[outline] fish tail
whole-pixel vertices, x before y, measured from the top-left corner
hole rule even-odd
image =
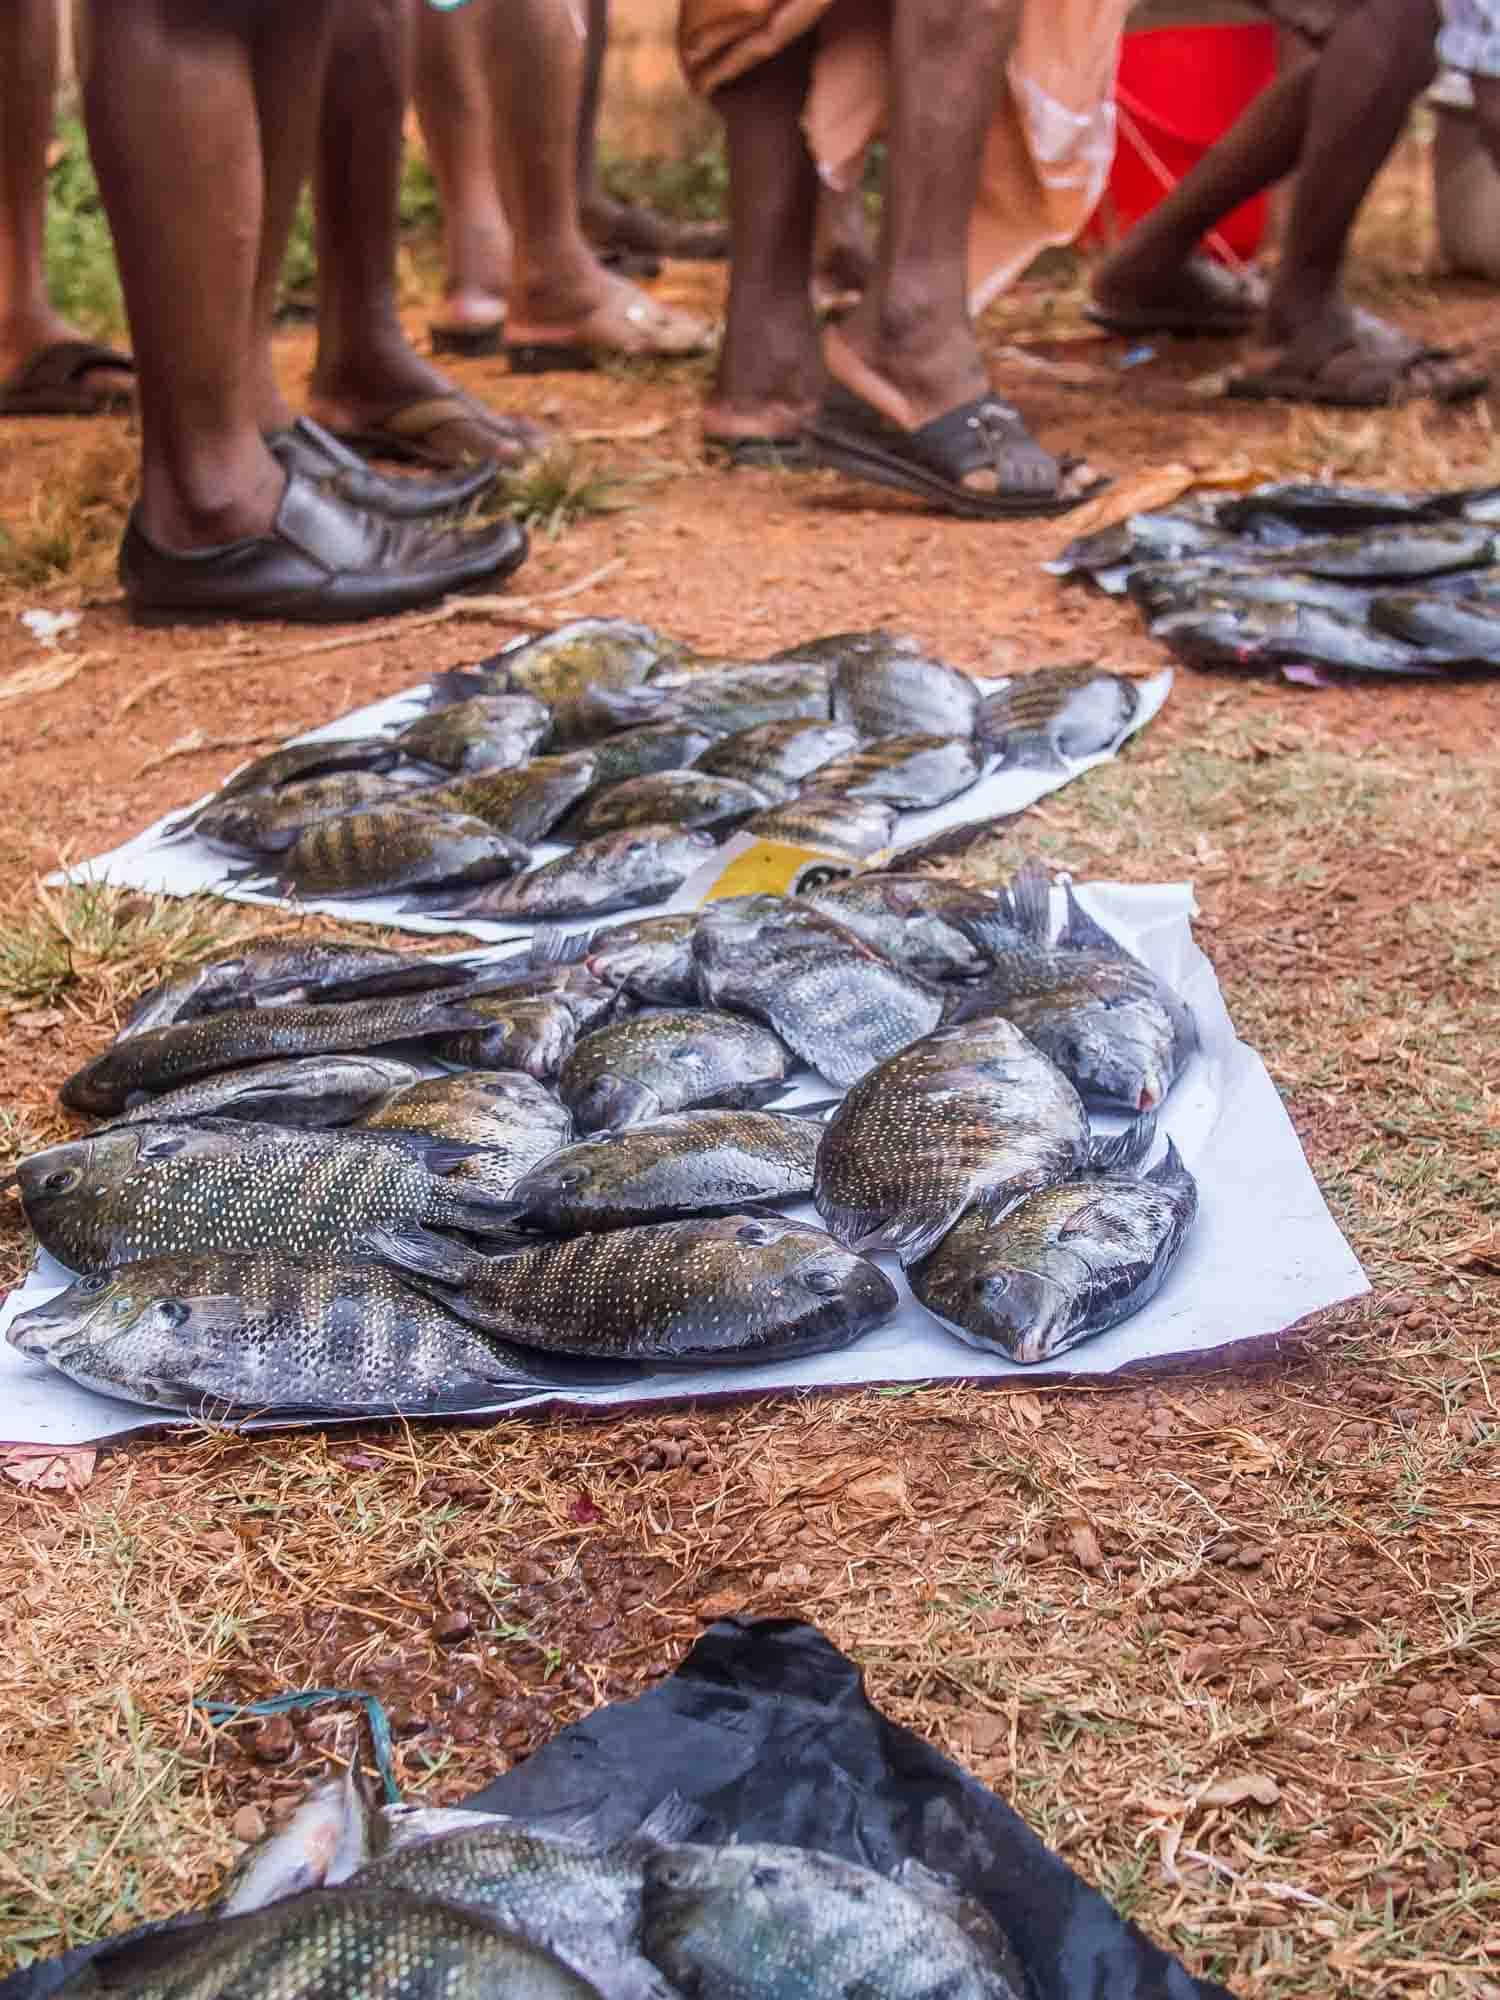
[[[531,971],[581,963],[593,948],[599,933],[594,930],[569,933],[559,932],[548,934],[538,931],[533,934],[526,956],[526,965]]]
[[[1018,868],[1002,898],[1002,907],[1011,924],[1026,937],[1040,944],[1050,943],[1052,930],[1050,872],[1037,856],[1029,858]]]
[[[358,1255],[419,1280],[415,1288],[434,1298],[443,1295],[429,1292],[424,1279],[446,1286],[461,1286],[478,1272],[484,1262],[479,1254],[453,1239],[418,1225],[403,1229],[374,1226],[362,1233],[354,1246]]]
[[[1186,1167],[1174,1142],[1169,1137],[1165,1156],[1144,1178],[1156,1185],[1163,1187],[1197,1187],[1192,1176]]]
[[[1072,884],[1068,882],[1064,886],[1066,905],[1065,923],[1057,943],[1066,948],[1105,952],[1114,957],[1129,959],[1133,957],[1115,937],[1085,911],[1078,900]]]
[[[503,691],[501,684],[493,674],[476,669],[451,669],[435,675],[428,684],[426,709],[430,712],[452,706],[469,698]]]
[[[1129,1171],[1147,1157],[1154,1143],[1157,1129],[1157,1113],[1149,1111],[1139,1116],[1120,1133],[1111,1137],[1094,1138],[1090,1146],[1087,1161],[1087,1170],[1094,1173],[1115,1173]]]

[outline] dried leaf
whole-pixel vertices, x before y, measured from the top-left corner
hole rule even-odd
[[[1016,1392],[1009,1397],[1007,1409],[1031,1428],[1039,1428],[1044,1420],[1043,1406],[1039,1398],[1032,1392]]]
[[[1223,1778],[1215,1781],[1195,1796],[1200,1806],[1217,1806],[1232,1807],[1251,1802],[1265,1806],[1276,1804],[1281,1795],[1277,1783],[1269,1775],[1252,1773],[1236,1778]]]
[[[1152,511],[1169,505],[1191,490],[1197,478],[1189,466],[1178,462],[1151,468],[1128,480],[1118,483],[1096,499],[1067,516],[1068,541],[1113,525],[1136,513]]]
[[[0,703],[55,690],[67,684],[80,673],[92,656],[76,655],[41,661],[21,668],[0,680]]]
[[[1227,1662],[1225,1648],[1202,1642],[1185,1650],[1180,1657],[1179,1666],[1184,1677],[1190,1679],[1200,1678],[1207,1679],[1217,1678],[1227,1671]]]
[[[277,736],[259,732],[214,738],[207,737],[201,728],[194,728],[142,764],[136,775],[143,776],[177,758],[206,752],[253,747],[282,739]]]
[[[55,1027],[64,1023],[67,1017],[62,1009],[31,1009],[16,1013],[10,1017],[12,1026],[26,1030],[39,1030]]]
[[[844,1503],[872,1519],[912,1514],[912,1509],[908,1497],[904,1472],[899,1468],[887,1468],[867,1473],[848,1483],[841,1497]]]
[[[8,1448],[0,1462],[0,1472],[18,1486],[40,1490],[78,1492],[91,1484],[97,1457],[96,1448],[85,1446],[66,1448],[17,1445]]]
[[[614,428],[576,430],[570,434],[575,441],[590,442],[594,441],[611,442],[646,441],[659,435],[668,428],[668,417],[662,416]]]
[[[1069,1539],[1075,1558],[1084,1570],[1094,1572],[1102,1570],[1104,1566],[1104,1556],[1094,1531],[1085,1520],[1073,1522],[1070,1528]]]

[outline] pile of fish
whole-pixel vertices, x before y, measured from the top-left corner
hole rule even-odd
[[[1066,922],[1055,939],[1048,873],[1028,862],[1003,894],[920,873],[861,872],[794,897],[748,895],[541,942],[514,954],[452,957],[322,943],[260,948],[197,970],[146,995],[110,1047],[66,1081],[63,1103],[104,1123],[19,1162],[21,1196],[35,1237],[76,1281],[11,1325],[12,1343],[88,1388],[135,1402],[201,1414],[449,1413],[672,1370],[779,1360],[844,1347],[892,1316],[901,1295],[871,1253],[895,1252],[919,1301],[973,1346],[1038,1362],[1117,1322],[1155,1292],[1193,1219],[1196,1189],[1172,1146],[1151,1168],[1156,1114],[1197,1044],[1185,1003],[1067,896]],[[812,1072],[844,1096],[775,1109]],[[1113,1140],[1092,1136],[1090,1107],[1135,1121]]]
[[[387,734],[295,741],[243,767],[205,803],[173,824],[172,835],[243,859],[234,880],[257,891],[307,898],[405,897],[404,913],[500,923],[582,919],[666,901],[733,831],[861,859],[889,846],[900,814],[944,806],[997,767],[1059,764],[1118,746],[1138,713],[1136,684],[1092,665],[1037,672],[987,694],[966,674],[924,654],[915,641],[883,630],[821,637],[768,660],[746,663],[697,656],[649,627],[613,620],[581,620],[507,649],[475,667],[441,674],[415,691],[426,711]]]
[[[584,1814],[558,1829],[487,1812],[399,1805],[366,1812],[347,1780],[314,1791],[285,1827],[249,1855],[208,1921],[114,1946],[55,1990],[70,2000],[108,1990],[158,2000],[191,1994],[202,2000],[265,1992],[284,2000],[358,2000],[377,1992],[396,2000],[752,2000],[939,2000],[1018,2000],[1028,1984],[1016,1951],[984,1906],[949,1880],[908,1859],[889,1875],[805,1847],[721,1842],[701,1811],[672,1793],[629,1839],[605,1841]]]
[[[1500,667],[1500,487],[1414,494],[1343,485],[1269,484],[1228,500],[1191,499],[1159,512],[1141,514],[1072,542],[1048,568],[1056,575],[1087,578],[1110,593],[1127,592],[1151,631],[1179,660],[1194,667],[1279,668],[1287,678],[1315,684],[1353,674],[1434,677]]]

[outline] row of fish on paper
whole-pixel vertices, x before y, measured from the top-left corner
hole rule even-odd
[[[1151,631],[1181,663],[1200,668],[1279,669],[1287,678],[1313,685],[1357,675],[1436,679],[1500,667],[1500,487],[1411,494],[1345,485],[1292,483],[1261,486],[1231,500],[1196,497],[1077,538],[1047,567],[1056,575],[1085,578],[1111,593],[1127,593]]]
[[[88,1389],[167,1412],[449,1413],[666,1372],[754,1364],[837,1350],[888,1320],[899,1296],[874,1254],[894,1252],[918,1301],[965,1342],[1021,1362],[1039,1362],[1118,1322],[1155,1293],[1195,1215],[1196,1186],[1171,1145],[1154,1165],[1154,1116],[1196,1048],[1197,1024],[1179,997],[1068,898],[1058,934],[1046,871],[1029,862],[1002,893],[914,870],[864,870],[793,896],[750,894],[545,941],[506,958],[316,943],[255,948],[172,981],[142,1001],[113,1044],[63,1086],[67,1106],[105,1121],[94,1133],[23,1159],[17,1172],[32,1231],[75,1281],[9,1326],[13,1345]],[[775,1108],[811,1071],[831,1087],[820,1104]],[[1112,1139],[1094,1135],[1090,1106],[1133,1121]]]

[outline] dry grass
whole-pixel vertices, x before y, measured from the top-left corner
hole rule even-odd
[[[0,529],[0,587],[46,592],[64,581],[88,591],[104,588],[111,582],[116,553],[135,490],[139,443],[133,427],[108,421],[87,450],[69,462],[66,473],[37,492],[21,525],[13,530]]]

